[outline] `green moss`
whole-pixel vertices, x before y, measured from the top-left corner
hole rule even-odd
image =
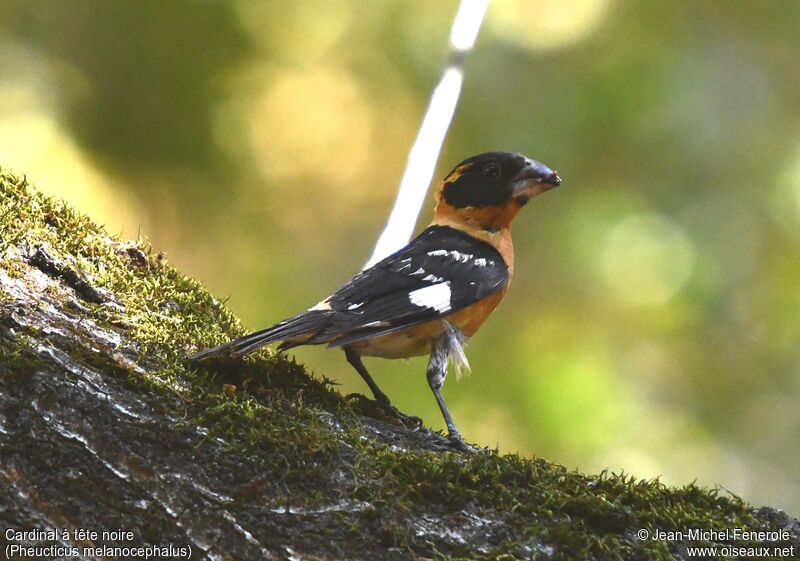
[[[584,475],[544,461],[488,452],[476,456],[391,447],[367,435],[360,417],[371,410],[371,402],[343,399],[326,380],[315,379],[291,359],[266,351],[244,361],[219,359],[199,366],[186,362],[187,354],[244,333],[236,318],[196,282],[179,273],[142,241],[119,241],[67,206],[34,192],[24,181],[0,170],[0,267],[11,277],[20,279],[31,266],[23,257],[40,246],[108,298],[106,303],[81,302],[82,313],[100,326],[116,331],[136,353],[134,363],[84,349],[68,349],[88,364],[123,379],[144,391],[162,396],[162,402],[183,424],[205,426],[210,438],[221,438],[231,450],[258,459],[267,474],[280,482],[285,505],[314,505],[346,498],[370,503],[359,514],[331,521],[356,544],[370,534],[388,547],[410,548],[441,559],[510,559],[535,557],[617,559],[625,558],[672,559],[665,542],[636,540],[636,529],[685,530],[691,528],[762,528],[762,524],[739,498],[692,485],[676,488],[622,474]],[[427,515],[452,520],[456,528],[464,511],[502,525],[507,541],[491,545],[479,555],[469,549],[440,551],[417,536],[413,522]],[[0,385],[10,384],[38,359],[27,337],[0,338],[3,369]],[[1,302],[10,302],[10,295],[0,293]]]

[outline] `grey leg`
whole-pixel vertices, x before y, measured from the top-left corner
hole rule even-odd
[[[391,402],[387,395],[381,391],[365,367],[359,355],[350,349],[344,348],[347,360],[366,382],[372,392],[375,399],[384,411],[389,415],[397,419],[406,424],[417,426],[422,423],[421,419],[417,417],[407,415],[399,411]]]
[[[447,408],[441,392],[447,373],[448,359],[450,351],[450,342],[447,332],[437,340],[430,357],[427,370],[427,379],[447,426],[449,439],[454,446],[461,450],[471,452],[476,452],[475,448],[467,444],[456,427],[454,422]]]

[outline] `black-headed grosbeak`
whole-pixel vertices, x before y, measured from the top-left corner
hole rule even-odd
[[[397,410],[379,388],[363,365],[362,356],[400,358],[428,354],[427,380],[445,420],[452,443],[461,449],[470,449],[455,426],[441,393],[450,359],[458,367],[467,364],[462,345],[475,333],[504,297],[513,276],[514,256],[510,227],[513,220],[529,199],[560,184],[561,180],[557,173],[546,166],[517,153],[489,152],[472,157],[458,164],[445,178],[436,193],[437,203],[433,223],[405,247],[358,274],[327,298],[314,306],[273,326],[196,354],[191,358],[200,359],[219,352],[242,357],[269,343],[280,341],[279,351],[301,345],[322,344],[343,349],[349,362],[367,383],[379,404],[389,413],[401,419],[410,419]]]

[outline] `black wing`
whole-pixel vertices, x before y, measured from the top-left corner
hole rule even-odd
[[[431,226],[425,230],[407,246],[354,277],[326,300],[334,313],[327,318],[330,323],[313,336],[307,343],[330,342],[332,346],[340,346],[367,338],[389,333],[441,317],[462,309],[501,290],[508,282],[508,267],[499,252],[490,245],[456,229],[444,226]]]
[[[466,307],[501,290],[508,282],[508,268],[498,251],[488,244],[450,227],[433,226],[428,228],[404,248],[357,275],[325,301],[310,309],[270,327],[196,354],[191,358],[196,360],[224,352],[239,356],[248,354],[269,343],[282,340],[281,349],[306,344],[328,343],[332,346],[341,346],[372,337],[386,334],[442,317]]]

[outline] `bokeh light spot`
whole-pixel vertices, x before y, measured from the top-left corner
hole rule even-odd
[[[691,240],[680,226],[666,217],[655,214],[641,214],[628,217],[616,225],[607,235],[600,257],[600,267],[604,279],[621,300],[638,305],[657,305],[667,302],[679,292],[688,279],[693,269],[695,252]]]
[[[785,167],[778,176],[771,199],[771,209],[773,216],[789,230],[796,234],[800,234],[800,147],[798,147]]]
[[[95,165],[60,122],[64,93],[70,87],[73,95],[85,86],[84,78],[76,69],[54,61],[41,52],[25,44],[6,40],[0,38],[0,166],[27,178],[39,191],[64,201],[87,214],[95,221],[106,226],[107,231],[129,237],[137,237],[143,226],[147,228],[144,211],[138,205],[136,199],[117,185]]]
[[[352,20],[352,4],[344,0],[306,0],[302,2],[296,2],[289,0],[272,0],[268,2],[254,2],[250,0],[238,0],[234,4],[240,25],[255,44],[268,51],[271,58],[288,62],[306,64],[314,61],[329,52],[348,29]]]
[[[488,26],[499,38],[513,42],[530,49],[550,49],[569,46],[585,38],[599,26],[609,12],[610,0],[502,0],[490,4],[487,20]]]
[[[104,224],[109,232],[135,238],[145,223],[144,214],[133,199],[120,190],[113,187],[110,181],[89,162],[77,146],[56,124],[51,118],[42,114],[25,113],[18,115],[0,115],[0,164],[7,166],[14,172],[25,175],[43,193],[63,200],[87,214],[100,224]]]
[[[319,179],[324,177],[326,182],[345,183],[359,173],[367,157],[372,128],[372,112],[358,85],[346,71],[327,67],[280,74],[274,82],[267,86],[255,103],[250,114],[249,139],[254,160],[266,178],[277,180],[308,177]]]

